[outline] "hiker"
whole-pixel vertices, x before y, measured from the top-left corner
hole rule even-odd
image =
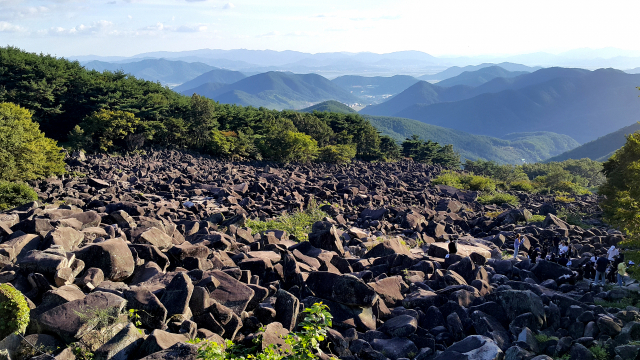
[[[558,264],[563,266],[567,266],[569,260],[566,253],[563,253],[558,261]]]
[[[622,287],[623,283],[623,276],[626,276],[626,264],[624,260],[624,253],[620,255],[622,261],[618,264],[617,269],[617,282],[620,287]]]
[[[619,251],[616,249],[614,245],[612,245],[607,252],[607,258],[609,261],[613,261],[615,257],[615,256],[619,255]]]
[[[564,255],[568,255],[569,248],[567,242],[565,242],[567,241],[563,242],[559,249],[559,253],[561,256]]]
[[[514,260],[518,255],[519,251],[519,247],[523,244],[524,240],[523,236],[522,235],[518,233],[515,240],[514,241]]]
[[[551,253],[556,255],[556,257],[559,253],[560,238],[558,237],[554,237],[552,240],[552,244],[553,244],[551,248]]]
[[[595,283],[597,286],[599,278],[603,278],[602,279],[601,285],[605,285],[605,272],[606,272],[609,261],[606,256],[600,256],[596,261],[595,268],[596,272]]]
[[[451,240],[450,242],[449,240],[448,246],[449,254],[445,257],[449,259],[449,255],[453,255],[457,254],[457,241],[455,240]]]
[[[532,265],[533,264],[535,264],[537,262],[540,255],[540,248],[535,248],[532,252],[530,257]]]

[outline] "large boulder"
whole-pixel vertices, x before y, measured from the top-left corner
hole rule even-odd
[[[40,315],[36,322],[36,326],[39,332],[58,336],[68,343],[75,342],[95,328],[95,321],[90,321],[96,310],[103,310],[110,309],[114,313],[120,313],[126,304],[126,300],[114,294],[103,292],[94,292],[81,299],[68,302],[47,311]]]
[[[340,256],[344,256],[344,249],[336,228],[332,225],[327,228],[323,225],[321,226],[316,224],[312,227],[317,230],[309,234],[309,241],[314,247],[325,250],[330,251],[334,251],[340,255]]]
[[[567,275],[572,277],[573,273],[569,268],[553,262],[544,260],[536,261],[536,263],[530,271],[541,281],[552,279],[557,279],[561,276]]]
[[[487,337],[479,335],[473,335],[453,344],[444,351],[434,358],[434,360],[455,360],[459,359],[490,360],[501,360],[505,357],[503,351],[498,347],[494,341]]]
[[[347,305],[354,306],[371,307],[377,298],[377,294],[372,287],[365,283],[360,279],[352,275],[340,275],[324,271],[317,271],[309,274],[305,285],[313,292],[315,296],[335,301]]]
[[[538,326],[542,326],[546,320],[545,316],[544,305],[541,298],[529,290],[522,291],[518,290],[506,290],[492,293],[485,296],[485,300],[494,301],[500,305],[501,305],[505,312],[505,316],[511,321],[520,315],[530,312],[534,316]]]
[[[103,271],[105,279],[113,281],[121,281],[129,277],[133,274],[135,268],[135,264],[133,256],[126,242],[120,238],[117,238],[98,243],[88,245],[75,252],[77,258],[82,260],[93,267],[99,268]]]

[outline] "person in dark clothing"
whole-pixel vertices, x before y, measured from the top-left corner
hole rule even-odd
[[[609,266],[609,261],[606,256],[600,256],[596,261],[596,267],[595,265],[596,271],[595,284],[597,285],[600,278],[602,279],[601,284],[601,285],[605,285],[605,274],[608,264]]]
[[[567,264],[569,261],[567,254],[563,254],[558,260],[558,264],[563,266],[567,266]]]
[[[540,250],[539,248],[535,248],[531,253],[530,259],[532,264],[535,264],[539,255]]]
[[[554,237],[552,240],[553,245],[551,249],[551,253],[556,255],[557,257],[559,254],[559,247],[561,239],[558,237]]]
[[[456,240],[451,240],[448,245],[449,254],[456,254],[457,252],[457,244]]]

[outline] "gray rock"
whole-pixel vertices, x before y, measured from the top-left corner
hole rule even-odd
[[[392,318],[386,321],[378,330],[383,332],[387,334],[392,337],[407,337],[415,332],[417,328],[418,324],[417,319],[409,315],[401,315]]]
[[[392,360],[396,360],[400,358],[411,358],[415,357],[418,353],[418,349],[415,344],[411,341],[407,339],[399,338],[395,338],[393,339],[376,339],[371,342],[372,348],[381,353],[388,358]]]

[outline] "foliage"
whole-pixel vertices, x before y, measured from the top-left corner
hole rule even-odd
[[[29,186],[23,183],[16,183],[0,180],[0,210],[4,210],[9,209],[34,201],[38,199],[37,193]]]
[[[544,215],[532,215],[528,222],[542,222],[547,218]]]
[[[530,180],[517,180],[510,183],[509,186],[512,190],[528,192],[532,192],[534,189],[534,187]]]
[[[0,103],[0,180],[30,180],[64,173],[63,155],[55,141],[45,137],[39,129],[38,124],[33,122],[30,112],[26,109],[11,103]]]
[[[351,145],[344,145],[340,144],[338,145],[329,145],[322,147],[319,151],[318,157],[318,161],[330,163],[343,164],[349,163],[354,158],[356,154],[356,150],[355,146]]]
[[[442,146],[437,143],[430,140],[425,141],[420,139],[417,135],[413,135],[402,143],[402,153],[405,157],[409,157],[416,161],[428,164],[439,164],[445,167],[454,168],[458,168],[460,165],[460,155],[453,151],[453,145],[446,145]]]
[[[603,210],[605,220],[610,224],[623,230],[629,235],[636,238],[640,232],[640,131],[627,136],[627,141],[625,145],[614,153],[614,154],[603,166],[603,171],[606,176],[606,182],[600,187],[599,193],[607,197],[600,203]]]
[[[575,198],[570,197],[562,195],[559,195],[555,197],[555,199],[557,202],[568,203],[575,201]]]
[[[485,191],[492,192],[496,190],[496,185],[494,181],[487,177],[468,174],[462,174],[449,170],[445,170],[437,177],[431,183],[438,185],[438,184],[452,186],[461,189],[477,191]]]
[[[393,139],[381,136],[368,120],[356,113],[319,112],[305,113],[289,110],[281,111],[219,103],[197,95],[189,97],[181,95],[157,83],[138,79],[120,72],[102,72],[85,70],[79,63],[44,55],[28,53],[13,47],[1,47],[0,55],[0,101],[11,101],[33,112],[33,116],[47,136],[66,143],[70,148],[98,151],[132,151],[144,146],[190,149],[230,158],[265,159],[279,161],[312,161],[320,147],[341,145],[355,147],[355,158],[363,160],[391,160],[399,157],[399,148]],[[445,151],[435,155],[442,157]]]
[[[516,196],[504,193],[497,193],[493,194],[488,194],[482,195],[478,197],[477,201],[484,205],[491,204],[501,205],[505,203],[515,206],[519,205],[519,200]]]
[[[483,215],[489,218],[495,218],[501,214],[503,212],[499,211],[495,211],[497,212],[488,212]]]
[[[610,358],[608,353],[604,347],[597,345],[589,348],[590,351],[593,355],[594,360],[607,360]]]
[[[321,210],[315,201],[311,201],[306,210],[289,213],[284,214],[272,220],[265,221],[249,219],[246,221],[245,225],[252,229],[252,234],[260,233],[269,230],[283,230],[294,236],[299,241],[304,241],[308,239],[308,235],[311,230],[311,226],[316,222],[319,221],[328,216],[325,212]]]
[[[9,284],[0,284],[0,338],[4,338],[12,333],[23,334],[26,329],[30,319],[30,310],[27,301],[22,293]]]
[[[549,336],[545,334],[541,333],[534,335],[535,339],[541,344],[548,342],[546,341],[554,340],[558,340],[558,338],[554,336]]]
[[[199,344],[198,359],[213,360],[278,360],[282,359],[293,360],[304,360],[317,359],[322,352],[320,348],[320,343],[325,340],[328,327],[332,326],[332,315],[328,312],[329,307],[321,303],[316,303],[310,308],[305,309],[306,316],[298,326],[301,331],[287,334],[284,338],[286,346],[279,348],[272,344],[261,350],[261,339],[257,339],[256,346],[252,347],[236,344],[229,340],[225,342],[226,348],[212,341],[197,339],[189,342]]]
[[[93,360],[95,356],[96,355],[85,346],[81,344],[72,345],[74,344],[70,345],[73,353],[78,360]]]

